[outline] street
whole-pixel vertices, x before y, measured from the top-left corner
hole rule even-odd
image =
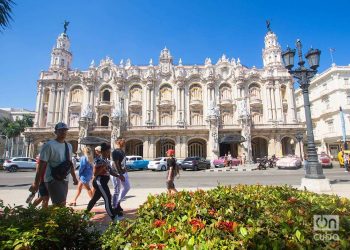
[[[215,187],[220,184],[223,185],[249,184],[280,185],[286,184],[291,185],[300,185],[301,178],[304,176],[304,169],[295,170],[288,170],[270,169],[261,171],[257,170],[249,172],[216,172],[194,171],[180,171],[180,178],[174,180],[177,188]],[[166,172],[155,172],[145,170],[147,171],[135,171],[129,172],[129,177],[133,188],[165,188]],[[28,189],[31,183],[33,182],[35,173],[35,171],[10,173],[1,170],[0,175],[0,190],[19,189]],[[350,173],[344,172],[344,169],[340,169],[338,164],[332,169],[323,169],[326,176],[333,184],[350,183]],[[69,189],[73,189],[75,188],[70,180]]]

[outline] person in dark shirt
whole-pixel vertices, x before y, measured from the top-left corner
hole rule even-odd
[[[95,190],[94,194],[88,204],[87,209],[89,212],[93,208],[97,201],[102,197],[104,199],[106,212],[111,217],[112,221],[119,218],[112,208],[111,199],[111,194],[108,186],[108,182],[110,178],[110,164],[108,158],[110,155],[110,145],[105,143],[101,143],[101,157],[96,157],[94,161],[94,167],[93,172],[94,176],[93,183]],[[122,180],[124,178],[121,176]]]
[[[176,163],[176,159],[174,158],[175,152],[173,149],[169,149],[167,152],[167,157],[168,155],[167,162],[168,171],[167,178],[167,182],[166,182],[169,196],[170,195],[176,193],[177,191],[175,187],[174,182],[175,177],[179,174],[179,170]]]
[[[124,177],[124,181],[123,181],[118,177],[111,176],[113,177],[111,177],[114,188],[114,193],[112,199],[112,205],[118,214],[122,214],[123,210],[119,203],[123,200],[130,189],[130,184],[126,167],[126,160],[125,153],[123,149],[125,145],[125,139],[124,139],[120,137],[115,141],[115,149],[112,153],[112,157],[113,163],[119,175]],[[122,186],[122,191],[121,189]]]

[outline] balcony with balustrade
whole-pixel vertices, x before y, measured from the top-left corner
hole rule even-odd
[[[194,109],[198,108],[202,108],[203,104],[203,100],[199,99],[191,99],[189,104],[190,106],[190,108],[194,108]]]
[[[249,103],[250,101],[250,106],[255,107],[261,107],[263,105],[261,97],[257,96],[252,96],[251,98],[250,96]]]

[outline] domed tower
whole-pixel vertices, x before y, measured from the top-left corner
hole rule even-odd
[[[268,27],[268,31],[265,37],[265,47],[263,50],[263,61],[264,67],[282,67],[282,62],[281,53],[282,51],[280,46],[278,42],[278,39],[275,33],[272,32],[269,26]]]
[[[72,53],[69,51],[70,47],[70,41],[65,28],[65,32],[61,33],[58,37],[56,42],[56,46],[52,49],[51,57],[50,70],[54,70],[61,69],[69,70],[71,65],[72,57]]]

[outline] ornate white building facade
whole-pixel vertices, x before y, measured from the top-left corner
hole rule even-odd
[[[342,107],[344,117],[347,140],[349,142],[350,128],[350,66],[339,66],[333,65],[329,69],[315,76],[310,83],[309,92],[310,90],[310,104],[315,142],[318,152],[326,152],[336,158],[342,144],[342,124],[340,116],[340,107]],[[296,95],[297,113],[298,119],[305,122],[305,116],[303,100],[302,89],[297,89],[295,95]]]
[[[49,138],[53,137],[53,125],[59,121],[64,121],[70,126],[69,139],[77,148],[81,138],[88,135],[107,138],[112,140],[121,134],[127,141],[126,150],[128,154],[142,155],[148,159],[163,155],[168,148],[174,148],[178,158],[197,155],[211,159],[229,152],[234,156],[245,154],[255,158],[273,154],[280,155],[294,153],[297,142],[295,138],[296,132],[305,132],[305,126],[297,120],[294,92],[293,79],[281,63],[281,49],[275,34],[269,30],[265,37],[265,46],[262,52],[263,68],[259,69],[255,67],[249,68],[241,64],[240,59],[229,59],[224,55],[214,64],[208,57],[203,65],[183,65],[181,59],[176,66],[170,52],[166,47],[161,51],[158,64],[154,64],[151,59],[148,66],[137,66],[132,64],[130,60],[116,64],[108,57],[104,59],[97,66],[93,61],[87,70],[83,71],[70,69],[73,57],[70,51],[70,40],[66,33],[60,34],[51,55],[51,62],[48,70],[41,72],[37,87],[36,116],[34,128],[26,130],[26,135],[34,138],[37,145]]]

